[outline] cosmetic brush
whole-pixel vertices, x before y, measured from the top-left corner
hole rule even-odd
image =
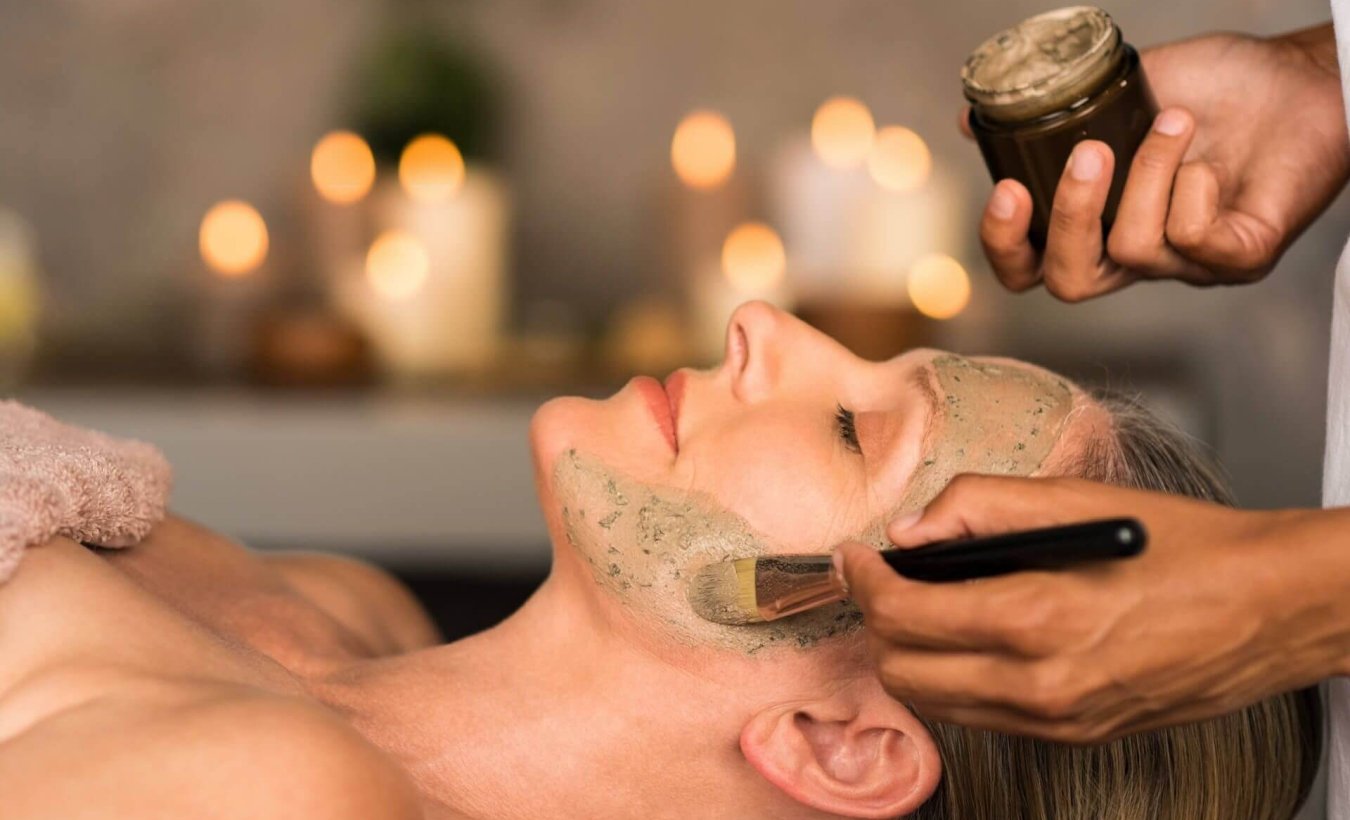
[[[1132,518],[1116,518],[984,537],[943,541],[911,549],[890,548],[879,551],[884,561],[899,574],[913,580],[929,582],[961,581],[1031,570],[1058,570],[1086,563],[1122,559],[1140,554],[1147,543],[1147,533],[1140,522]],[[707,621],[736,625],[771,621],[848,598],[843,578],[835,572],[830,554],[783,554],[747,558],[710,564],[700,569],[688,587],[688,599],[695,612]]]

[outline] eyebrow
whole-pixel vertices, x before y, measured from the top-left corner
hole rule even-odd
[[[927,412],[925,419],[922,440],[926,442],[934,419],[940,411],[939,398],[933,384],[934,371],[930,362],[929,363],[914,370],[908,377],[909,387],[922,393],[925,400]]]

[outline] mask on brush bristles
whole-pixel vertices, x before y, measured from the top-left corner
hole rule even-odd
[[[713,564],[703,567],[692,580],[688,587],[687,596],[692,609],[704,620],[729,625],[742,625],[764,621],[758,610],[756,596],[756,558],[747,558]]]
[[[742,625],[769,621],[806,611],[845,598],[843,588],[834,582],[830,554],[809,554],[805,555],[776,555],[742,559],[708,566],[700,570],[689,586],[687,596],[695,612],[706,620],[729,625]]]

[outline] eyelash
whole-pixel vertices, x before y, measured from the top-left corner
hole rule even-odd
[[[836,408],[835,419],[837,432],[847,448],[856,454],[861,454],[861,448],[858,440],[854,412],[845,408],[840,403]]]

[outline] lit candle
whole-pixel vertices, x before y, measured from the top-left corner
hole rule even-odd
[[[868,158],[868,170],[873,180],[884,190],[899,193],[914,191],[922,187],[929,178],[931,171],[931,155],[927,146],[920,136],[911,130],[900,126],[889,126],[879,131]]]
[[[411,142],[400,161],[399,180],[377,187],[373,218],[381,230],[361,264],[350,262],[334,293],[341,309],[366,330],[385,369],[397,378],[419,380],[473,372],[488,367],[497,352],[505,306],[508,198],[505,186],[493,172],[465,162],[452,141],[437,135],[426,135]]]
[[[785,309],[792,309],[792,295],[785,278],[787,258],[783,243],[777,232],[762,222],[748,222],[737,226],[725,238],[718,262],[698,271],[694,282],[695,322],[693,332],[696,354],[704,361],[716,360],[724,350],[726,324],[733,310],[745,301],[764,300]]]
[[[333,131],[321,138],[312,151],[310,164],[311,178],[316,190],[323,199],[333,204],[346,205],[358,202],[370,192],[376,176],[376,167],[372,151],[362,137],[350,131]]]
[[[360,205],[367,200],[376,178],[376,164],[372,151],[363,138],[353,132],[340,130],[328,133],[315,144],[310,161],[310,184],[302,202],[311,264],[301,273],[319,290],[326,289],[332,277],[364,253],[370,240],[369,209]]]
[[[674,273],[687,286],[696,272],[717,264],[723,240],[732,228],[746,217],[750,209],[749,192],[743,175],[736,175],[735,135],[732,127],[725,117],[713,111],[701,110],[689,114],[678,125],[672,139],[670,157],[674,175],[666,190],[667,223],[670,229],[668,255]]]
[[[907,280],[907,292],[914,306],[921,314],[934,319],[949,319],[959,314],[969,303],[971,288],[968,274],[958,261],[949,256],[939,253],[930,253],[918,259],[911,268]]]
[[[793,256],[789,275],[802,298],[807,299],[844,292],[849,287],[850,267],[859,229],[873,186],[864,168],[836,169],[822,160],[804,135],[788,141],[775,156],[769,180],[769,213],[782,232],[785,246]]]
[[[860,301],[896,305],[907,304],[906,275],[913,264],[926,254],[958,246],[961,205],[958,189],[950,178],[933,167],[929,150],[919,135],[904,127],[890,126],[874,131],[855,110],[851,130],[837,123],[822,129],[821,120],[843,119],[838,113],[825,117],[834,101],[823,106],[813,125],[811,142],[803,138],[788,141],[777,155],[770,181],[770,212],[781,227],[791,261],[787,276],[801,299],[815,301]]]
[[[252,334],[267,287],[263,266],[269,251],[269,238],[266,223],[254,206],[239,200],[227,200],[216,204],[204,215],[199,228],[199,250],[210,274],[203,283],[205,302],[200,320],[199,360],[209,373],[219,376],[237,375],[245,364]]]
[[[736,162],[736,147],[734,130],[725,117],[714,111],[700,110],[687,115],[678,125],[672,139],[671,150],[672,167],[683,184],[693,189],[710,190],[722,186],[734,173]]]
[[[399,178],[405,192],[414,200],[420,203],[437,204],[449,201],[463,188],[466,175],[465,163],[457,146],[450,139],[434,134],[426,134],[411,141],[401,156],[399,166]]]
[[[664,190],[667,234],[666,259],[686,298],[694,355],[711,360],[721,352],[721,335],[727,313],[745,298],[736,296],[722,269],[723,246],[730,233],[752,213],[751,193],[746,174],[737,171],[735,129],[721,113],[704,109],[691,112],[679,122],[673,134],[670,149],[671,172]]]
[[[874,120],[870,111],[860,100],[841,96],[829,99],[818,108],[812,120],[811,139],[813,149],[822,162],[829,167],[844,170],[858,167],[868,160],[876,135]]]
[[[246,276],[256,270],[266,258],[269,246],[269,238],[265,222],[255,208],[248,203],[237,200],[227,200],[212,207],[203,218],[199,232],[199,249],[204,260],[211,269],[224,278],[237,278]]]

